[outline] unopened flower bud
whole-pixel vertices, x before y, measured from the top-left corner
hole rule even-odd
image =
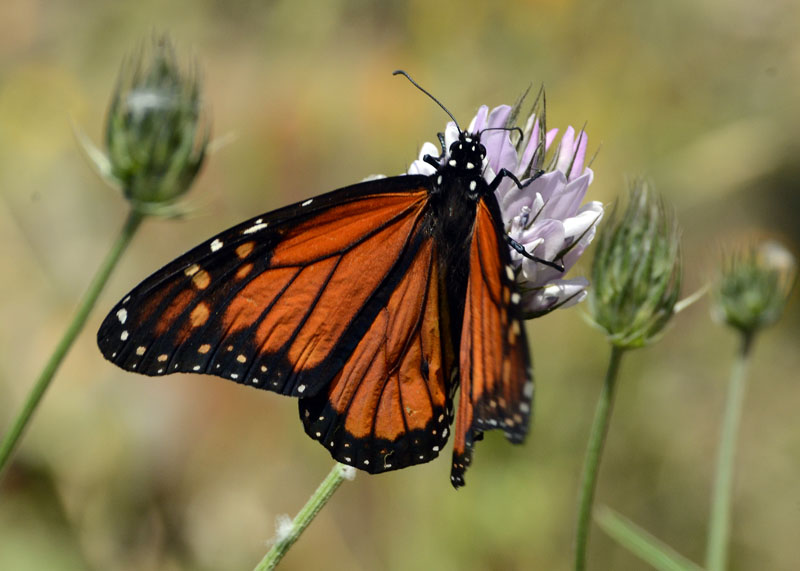
[[[208,140],[208,130],[203,126],[200,82],[195,69],[181,71],[172,43],[165,37],[156,37],[149,46],[144,46],[124,63],[108,113],[106,128],[106,144],[111,176],[121,188],[126,197],[139,208],[147,211],[172,202],[187,191],[202,165]]]
[[[797,267],[795,259],[789,251],[777,242],[769,241],[756,248],[752,247],[742,253],[729,256],[723,263],[722,269],[716,285],[712,312],[715,318],[734,327],[746,335],[750,335],[763,328],[776,322],[782,313],[792,289],[797,280]]]
[[[666,209],[662,201],[645,181],[637,180],[632,186],[627,207],[621,215],[616,207],[600,233],[592,269],[592,287],[589,291],[589,310],[594,323],[605,331],[611,343],[624,349],[640,347],[654,341],[672,316],[680,290],[682,272],[678,226],[673,214]]]

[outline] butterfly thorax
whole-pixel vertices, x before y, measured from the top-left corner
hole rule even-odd
[[[489,192],[489,185],[483,177],[483,162],[487,151],[480,141],[480,135],[461,132],[458,139],[450,145],[449,152],[441,157],[437,170],[431,177],[431,199],[435,217],[435,224],[431,229],[440,246],[445,249],[445,257],[455,263],[454,257],[465,256],[468,251],[467,245],[471,239],[478,201]]]

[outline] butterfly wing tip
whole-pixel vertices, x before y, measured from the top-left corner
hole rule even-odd
[[[471,455],[469,452],[454,452],[452,463],[450,479],[451,483],[455,489],[465,486],[465,482],[464,475],[468,466],[470,465]]]
[[[465,486],[465,481],[463,476],[463,472],[457,473],[455,467],[451,473],[450,480],[452,485],[455,490]]]

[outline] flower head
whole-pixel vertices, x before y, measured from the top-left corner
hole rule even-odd
[[[502,105],[491,110],[483,105],[468,127],[470,133],[482,132],[481,141],[487,152],[483,167],[484,178],[490,183],[503,168],[515,175],[523,185],[520,189],[511,178],[504,179],[495,193],[500,207],[506,232],[532,256],[564,265],[563,271],[536,262],[511,249],[512,262],[517,269],[517,281],[522,297],[522,307],[528,318],[537,317],[555,309],[574,305],[585,298],[588,281],[582,277],[567,279],[563,276],[576,262],[594,237],[597,224],[603,216],[603,205],[596,201],[581,204],[594,175],[585,163],[588,140],[585,131],[568,127],[557,144],[558,129],[546,130],[544,113],[539,113],[538,97],[520,137],[513,127],[522,102],[514,106]],[[438,156],[441,152],[433,143],[426,143],[421,148],[419,158],[410,165],[409,174],[433,174],[434,168],[422,160],[425,155]],[[445,150],[458,138],[459,133],[455,124],[450,121],[443,134]],[[446,151],[442,163],[448,159]]]
[[[590,313],[596,325],[605,331],[610,342],[618,347],[626,349],[640,347],[655,341],[671,317],[680,292],[682,269],[678,226],[674,216],[644,180],[634,181],[625,211],[620,214],[615,207],[599,238],[592,268],[593,287],[589,296]]]
[[[790,252],[779,243],[771,240],[737,255],[731,255],[724,261],[722,270],[715,289],[715,302],[713,308],[713,314],[718,320],[734,327],[746,335],[751,335],[758,330],[774,323],[781,315],[792,289],[798,278],[796,261]]]
[[[150,46],[143,47],[123,65],[108,113],[105,139],[108,155],[109,175],[121,188],[126,197],[142,209],[150,210],[173,201],[187,191],[203,163],[208,139],[208,130],[202,127],[201,89],[197,75],[194,71],[186,73],[181,70],[171,43],[166,37],[155,37]]]

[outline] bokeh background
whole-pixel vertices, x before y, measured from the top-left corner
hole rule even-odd
[[[124,218],[125,203],[96,177],[77,148],[70,121],[98,140],[119,64],[132,47],[155,32],[169,32],[185,58],[200,61],[214,134],[230,142],[211,156],[190,197],[196,212],[183,222],[148,220],[115,273],[87,327],[64,364],[0,486],[0,569],[219,570],[251,569],[264,553],[278,514],[295,514],[332,465],[327,453],[304,435],[293,400],[209,378],[182,374],[155,380],[124,373],[104,361],[95,346],[95,332],[107,309],[135,283],[192,245],[244,218],[380,173],[402,173],[421,145],[446,124],[442,111],[390,71],[404,67],[466,123],[480,104],[512,103],[529,84],[547,86],[549,126],[587,125],[590,148],[599,150],[590,198],[610,202],[622,195],[626,176],[647,175],[675,207],[683,227],[687,295],[712,279],[721,251],[761,236],[777,237],[794,249],[800,241],[800,34],[800,5],[794,0],[445,1],[441,2],[150,0],[138,2],[7,0],[0,5],[0,414],[0,430],[9,425]],[[587,326],[578,307],[528,324],[538,385],[531,437],[517,448],[492,433],[479,446],[466,488],[454,493],[449,483],[449,455],[428,465],[346,483],[283,562],[285,569],[405,570],[569,569],[579,469],[609,350],[598,332]],[[710,488],[727,378],[738,339],[710,320],[707,298],[676,317],[662,342],[626,358],[599,484],[597,503],[611,506],[697,562],[703,559]],[[799,309],[795,300],[780,323],[759,338],[747,395],[737,463],[731,569],[796,570],[800,564],[800,394]],[[594,527],[590,548],[592,570],[648,568]]]

